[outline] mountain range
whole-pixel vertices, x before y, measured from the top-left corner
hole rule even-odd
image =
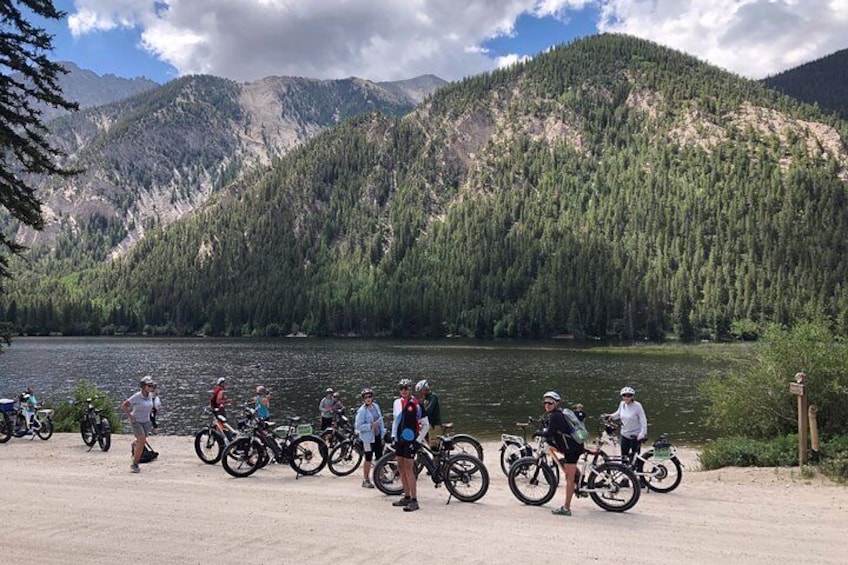
[[[320,335],[357,335],[518,337],[721,338],[756,333],[759,324],[829,316],[844,334],[848,328],[846,192],[846,122],[756,82],[740,78],[682,53],[631,37],[604,34],[576,41],[519,65],[443,86],[410,110],[394,94],[378,96],[367,81],[297,82],[297,97],[279,97],[288,79],[272,79],[248,86],[210,77],[186,77],[140,96],[61,119],[52,126],[71,162],[89,166],[72,185],[45,184],[45,195],[91,203],[85,214],[55,213],[54,244],[35,247],[10,290],[5,316],[23,332],[273,335],[302,331]],[[279,102],[293,122],[259,129],[261,110]]]

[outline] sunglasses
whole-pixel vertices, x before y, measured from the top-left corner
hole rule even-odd
[[[555,403],[556,402],[548,401],[544,401],[543,404],[546,405],[554,405]]]
[[[364,399],[369,399],[373,398],[373,395],[369,394],[363,396]]]
[[[622,394],[624,395],[620,395],[623,397],[633,397],[633,394]]]

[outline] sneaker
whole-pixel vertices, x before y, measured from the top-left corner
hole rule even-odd
[[[364,479],[361,484],[362,488],[368,488],[370,489],[375,488],[374,486],[369,479]]]
[[[560,507],[552,510],[552,514],[562,516],[571,516],[572,514],[570,509],[565,509],[564,507]]]
[[[411,498],[404,497],[392,503],[392,506],[397,507],[405,507],[411,502]]]
[[[131,463],[130,469],[132,473],[139,473],[140,471],[138,464],[133,463],[132,465]]]
[[[419,506],[417,500],[413,499],[409,501],[409,503],[402,509],[406,512],[409,512],[418,510]]]

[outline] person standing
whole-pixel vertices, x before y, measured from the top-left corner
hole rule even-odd
[[[569,420],[559,407],[561,396],[556,391],[549,391],[544,394],[543,403],[548,421],[547,425],[543,433],[550,444],[558,451],[560,456],[557,460],[561,467],[566,479],[566,491],[563,506],[552,510],[553,514],[563,516],[571,516],[571,502],[576,488],[577,468],[577,461],[584,451],[583,444],[572,437],[574,430]],[[574,421],[577,421],[577,417],[573,416]]]
[[[439,438],[443,432],[439,398],[431,389],[428,380],[422,379],[415,385],[415,390],[422,404],[430,426],[430,430],[427,437],[429,445],[432,449],[437,450],[439,446]]]
[[[429,427],[428,420],[416,398],[412,394],[412,381],[408,379],[401,379],[398,384],[400,398],[395,399],[393,405],[393,420],[391,436],[393,441],[403,488],[403,498],[393,503],[393,506],[402,507],[406,512],[418,510],[416,476],[414,472],[414,461],[419,444],[423,442]]]
[[[26,422],[26,430],[31,431],[32,420],[38,409],[38,401],[34,394],[34,390],[32,386],[28,386],[25,393],[20,396],[23,401],[23,412]]]
[[[159,426],[158,425],[157,418],[161,409],[161,401],[158,394],[158,384],[154,382],[151,387],[150,393],[153,398],[153,409],[151,412],[150,419],[154,434],[156,432]]]
[[[212,393],[210,398],[210,402],[212,410],[226,417],[226,413],[225,409],[226,405],[226,397],[225,393],[226,379],[223,377],[219,377],[216,381],[216,383],[212,390]]]
[[[383,453],[383,438],[385,434],[385,427],[382,414],[379,406],[374,400],[373,390],[369,387],[362,388],[361,395],[363,403],[356,412],[354,428],[362,442],[364,455],[362,488],[375,488],[370,478],[370,473],[372,466],[372,462],[375,457],[379,459]]]
[[[150,391],[156,386],[151,376],[145,376],[140,381],[140,390],[136,392],[121,404],[122,409],[130,421],[135,439],[133,446],[133,455],[131,467],[131,472],[140,473],[139,465],[147,438],[152,432],[152,424],[150,420],[150,415],[154,406],[154,399]]]
[[[605,414],[601,416],[621,421],[621,436],[620,443],[622,461],[632,462],[634,457],[640,452],[641,444],[646,438],[648,424],[645,412],[640,402],[634,400],[635,390],[629,386],[625,386],[620,390],[621,401],[617,410],[611,414]]]
[[[324,396],[319,403],[319,411],[321,419],[321,431],[325,430],[333,426],[334,418],[334,413],[336,401],[334,397],[334,390],[328,387],[325,391]]]
[[[270,393],[264,385],[258,385],[256,388],[256,392],[254,408],[257,417],[262,420],[267,420],[270,416]]]

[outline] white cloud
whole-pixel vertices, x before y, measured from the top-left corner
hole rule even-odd
[[[271,75],[289,75],[322,78],[365,77],[375,80],[395,80],[429,72],[450,80],[511,64],[527,55],[516,48],[514,54],[495,53],[481,47],[490,38],[515,35],[519,16],[553,17],[563,22],[599,12],[598,29],[643,37],[686,52],[743,75],[756,79],[848,47],[848,0],[462,0],[359,0],[75,0],[68,22],[75,36],[122,27],[139,29],[142,48],[178,69],[179,74],[208,73],[240,80],[253,80]],[[551,39],[551,45],[571,39],[565,35]]]
[[[848,0],[606,0],[598,3],[602,9],[601,30],[636,35],[683,51],[749,78],[760,78],[807,62],[848,47]]]

